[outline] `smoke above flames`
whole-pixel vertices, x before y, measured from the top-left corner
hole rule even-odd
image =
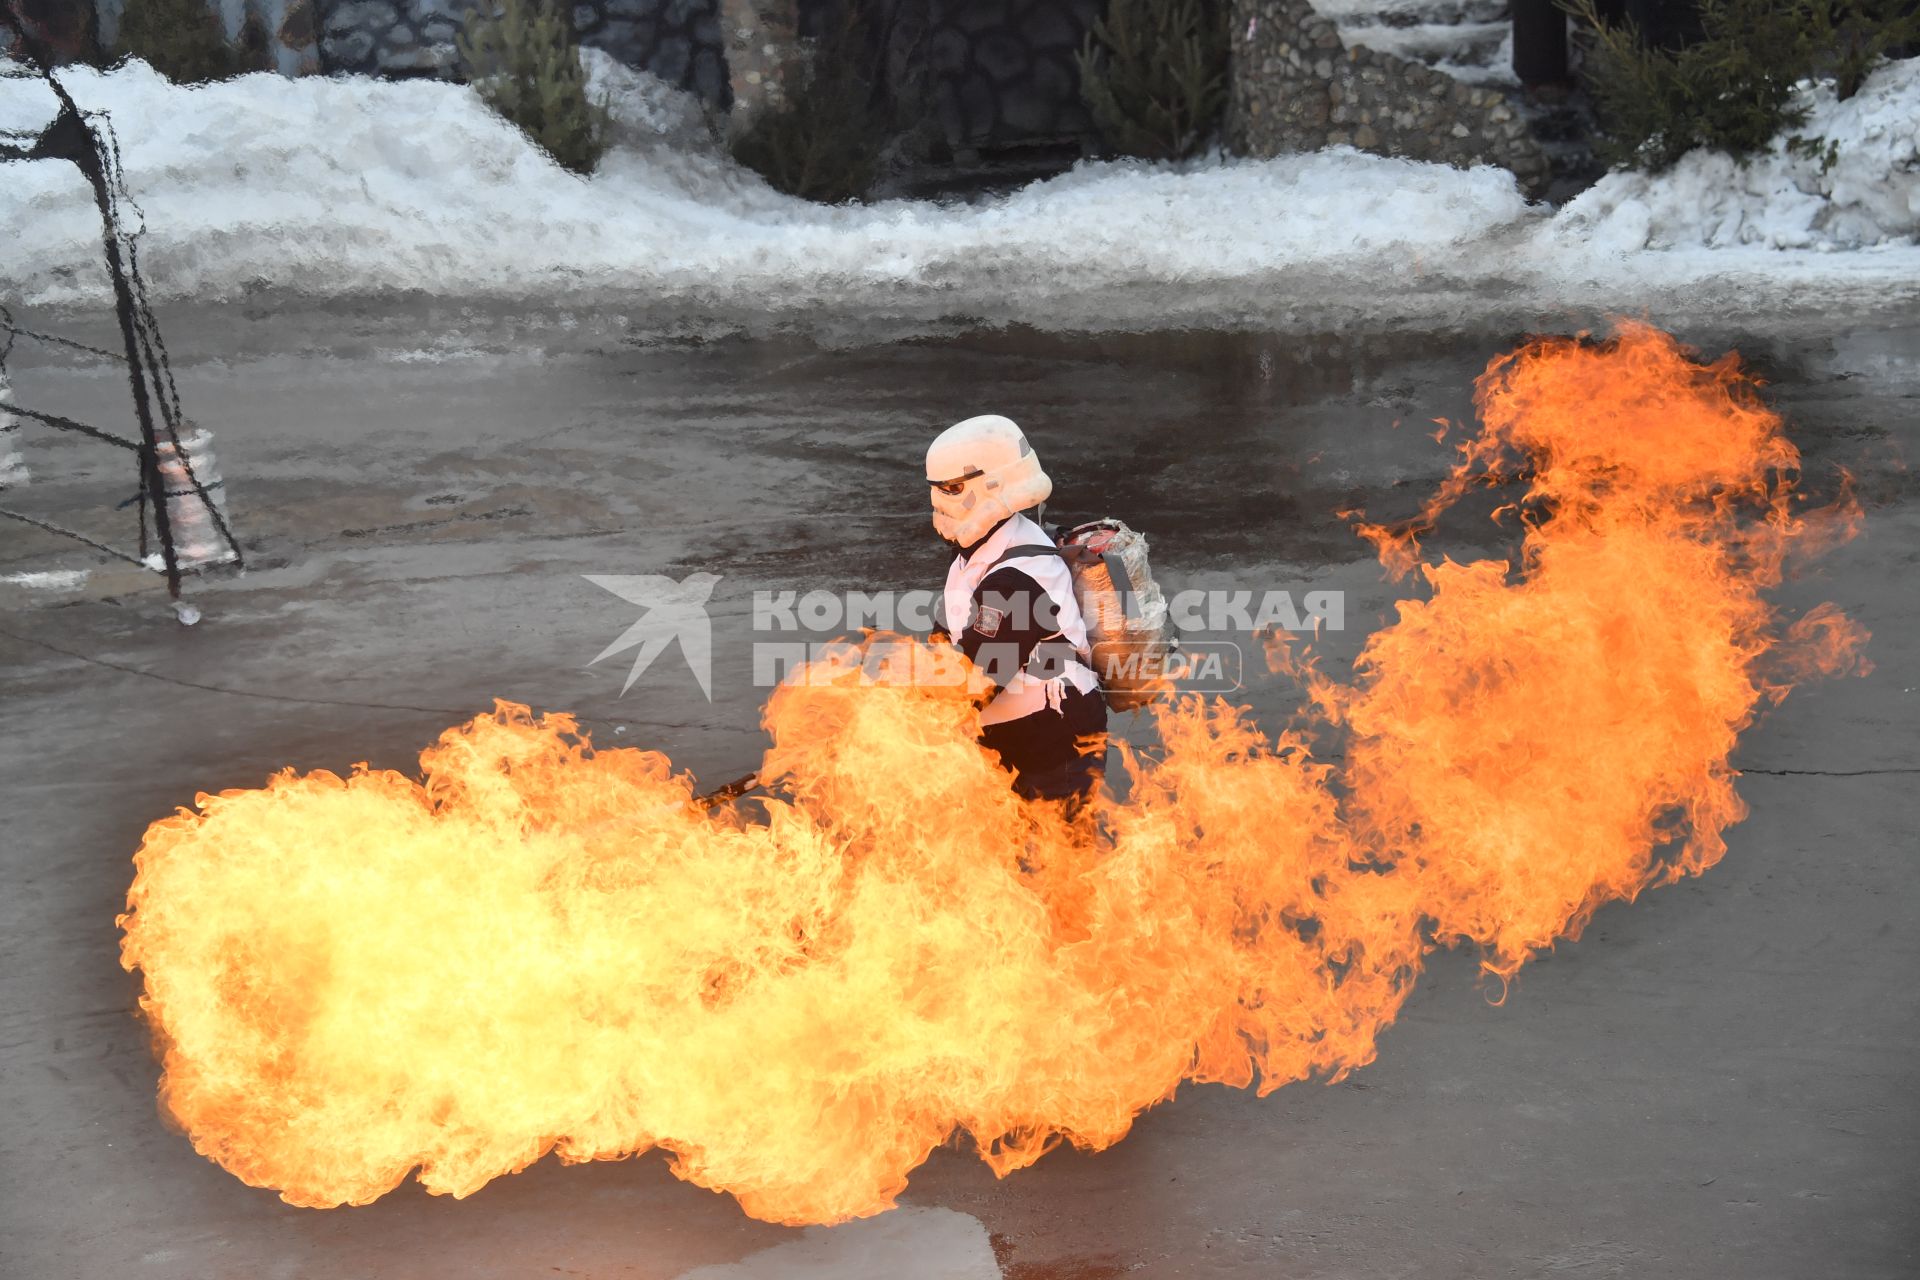
[[[666,1150],[679,1177],[733,1194],[750,1215],[788,1223],[831,1223],[887,1209],[934,1147],[958,1141],[1005,1175],[1063,1142],[1103,1149],[1187,1080],[1270,1090],[1363,1067],[1436,946],[1472,946],[1498,977],[1581,928],[1599,906],[1713,866],[1744,809],[1729,759],[1739,733],[1797,679],[1860,668],[1865,632],[1827,606],[1788,624],[1764,598],[1791,555],[1851,533],[1852,503],[1799,510],[1796,451],[1732,358],[1703,367],[1663,333],[1629,325],[1607,342],[1543,339],[1493,361],[1477,384],[1481,425],[1419,520],[1361,527],[1391,570],[1426,580],[1342,680],[1293,650],[1275,653],[1310,694],[1307,714],[1276,734],[1227,701],[1190,697],[1157,708],[1153,750],[1122,747],[1133,786],[1089,825],[1019,801],[979,747],[962,690],[881,684],[859,667],[776,690],[763,713],[774,742],[761,771],[779,790],[755,817],[694,807],[691,780],[654,751],[594,749],[569,718],[502,703],[423,752],[419,779],[387,771],[280,773],[261,788],[207,796],[148,829],[121,927],[164,1067],[160,1102],[202,1153],[242,1179],[306,1207],[368,1203],[413,1174],[431,1191],[463,1196],[552,1152],[571,1162]],[[1499,481],[1517,546],[1511,559],[1430,563],[1419,542],[1432,521],[1476,487]]]

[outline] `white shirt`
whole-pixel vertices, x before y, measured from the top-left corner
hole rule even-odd
[[[1010,548],[1031,545],[1052,546],[1053,542],[1036,522],[1018,513],[1006,521],[968,555],[957,555],[948,572],[943,595],[944,615],[955,644],[971,618],[974,598],[983,580],[999,567],[1014,567],[1033,579],[1056,606],[1058,633],[1082,655],[1088,651],[1086,628],[1073,586],[1071,570],[1060,556],[1050,553],[1020,556],[1001,562],[1001,558]],[[1093,669],[1077,658],[1066,662],[1062,675],[1043,681],[1022,670],[980,711],[982,727],[1017,719],[1048,708],[1058,709],[1067,684],[1082,693],[1094,691],[1098,680]]]

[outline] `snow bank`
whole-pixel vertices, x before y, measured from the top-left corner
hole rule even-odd
[[[1912,243],[1920,231],[1920,59],[1907,59],[1879,68],[1852,99],[1837,102],[1830,84],[1802,88],[1811,113],[1800,134],[1838,144],[1835,164],[1823,169],[1824,158],[1797,154],[1781,138],[1768,153],[1741,165],[1721,153],[1696,150],[1664,174],[1614,173],[1567,204],[1555,221],[1554,233],[1564,240],[1598,244],[1618,251],[1756,245],[1777,249],[1837,250]]]
[[[1070,327],[1453,318],[1515,303],[1644,307],[1651,282],[1691,281],[1753,277],[1757,264],[1649,253],[1643,247],[1687,196],[1645,182],[1607,208],[1588,199],[1560,216],[1526,202],[1503,170],[1463,171],[1339,150],[1269,161],[1215,161],[1183,167],[1101,163],[977,204],[900,201],[828,209],[779,195],[725,157],[693,100],[589,51],[594,79],[613,96],[618,143],[591,181],[567,175],[463,87],[440,83],[255,76],[199,88],[174,87],[142,64],[65,77],[81,106],[110,112],[146,227],[141,261],[160,296],[216,299],[269,290],[332,297],[394,291],[587,302],[600,297],[725,324],[822,323],[831,316],[1007,319]],[[0,165],[0,219],[11,241],[0,252],[0,293],[35,304],[87,304],[104,297],[96,218],[85,186],[70,165]],[[1826,203],[1868,211],[1820,225],[1874,227],[1882,238],[1913,231],[1862,192],[1875,159],[1861,155],[1834,172]],[[0,128],[35,129],[52,114],[50,94],[35,80],[0,79]],[[1892,92],[1876,77],[1870,101],[1914,100],[1910,65]],[[1916,276],[1911,262],[1878,264],[1867,274]],[[1634,238],[1633,201],[1648,209],[1648,235]]]
[[[594,286],[794,306],[914,288],[952,294],[960,306],[1042,290],[1238,277],[1277,262],[1363,260],[1445,251],[1530,215],[1507,175],[1490,169],[1465,173],[1345,153],[1181,171],[1124,165],[1094,165],[977,206],[903,201],[828,209],[777,194],[719,153],[685,96],[596,58],[596,76],[614,90],[621,142],[590,182],[565,174],[467,90],[452,84],[258,76],[197,88],[174,88],[141,63],[104,75],[76,69],[67,79],[78,101],[111,113],[148,229],[142,256],[162,292],[213,297],[258,283],[329,294],[392,289],[474,294]],[[17,251],[0,270],[23,295],[43,302],[73,301],[98,289],[97,223],[77,174],[67,165],[11,165],[0,190],[0,219],[18,230]],[[45,117],[44,89],[29,81],[0,81],[0,127]]]

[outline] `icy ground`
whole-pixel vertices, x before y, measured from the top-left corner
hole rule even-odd
[[[285,293],[334,298],[386,293],[618,303],[687,329],[995,319],[1074,328],[1525,319],[1604,310],[1648,311],[1657,319],[1910,307],[1920,295],[1920,59],[1887,65],[1848,103],[1814,87],[1808,133],[1839,142],[1831,170],[1780,145],[1748,167],[1697,154],[1663,177],[1615,174],[1559,211],[1526,201],[1504,170],[1459,170],[1338,150],[1268,161],[1212,160],[1188,166],[1094,163],[1010,194],[963,204],[905,200],[828,209],[781,196],[725,157],[691,99],[591,53],[597,84],[612,96],[619,143],[590,181],[563,173],[464,87],[441,83],[254,76],[203,88],[176,88],[142,64],[65,75],[81,106],[109,112],[145,227],[141,262],[160,297],[217,299]],[[0,298],[32,304],[87,305],[104,296],[96,217],[79,174],[62,163],[0,165]],[[0,79],[0,129],[35,130],[53,112],[46,86],[30,78]]]

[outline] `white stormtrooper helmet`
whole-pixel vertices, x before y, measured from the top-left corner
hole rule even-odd
[[[1051,495],[1051,483],[1027,439],[1014,422],[1002,416],[986,415],[970,418],[943,431],[930,445],[926,458],[927,478],[932,490],[933,525],[939,536],[961,548],[978,543],[996,524],[1014,514],[1043,503]]]

